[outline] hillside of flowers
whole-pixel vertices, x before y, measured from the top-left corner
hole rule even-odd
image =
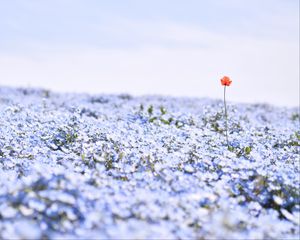
[[[227,102],[228,144],[225,137],[225,123],[223,101],[204,98],[182,98],[158,96],[134,97],[126,94],[114,95],[65,94],[39,89],[0,87],[0,239],[283,239],[298,239],[300,234],[300,127],[299,108],[286,108],[263,104],[240,104]]]

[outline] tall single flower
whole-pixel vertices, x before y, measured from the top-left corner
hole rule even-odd
[[[229,147],[228,134],[228,126],[227,113],[226,100],[225,95],[226,97],[226,87],[231,85],[232,81],[228,76],[224,76],[220,81],[221,81],[221,83],[224,87],[224,102],[225,118],[225,126],[226,130],[225,128],[226,137],[227,147]]]
[[[232,82],[232,80],[227,76],[225,76],[220,80],[222,85],[225,86],[230,86]]]

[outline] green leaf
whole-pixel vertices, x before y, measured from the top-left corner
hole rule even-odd
[[[244,150],[247,155],[250,154],[251,150],[252,150],[250,146],[247,146],[247,148],[246,146]]]

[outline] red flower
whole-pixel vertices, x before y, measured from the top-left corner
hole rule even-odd
[[[230,85],[232,82],[232,80],[227,76],[225,76],[220,80],[222,85],[225,86],[230,86]]]

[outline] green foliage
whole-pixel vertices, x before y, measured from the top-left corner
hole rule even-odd
[[[299,140],[300,142],[300,132],[295,132],[295,135],[298,141]]]
[[[252,148],[250,146],[246,146],[244,149],[245,154],[248,155],[251,153]]]
[[[167,112],[167,110],[162,106],[160,107],[161,115],[165,115]]]
[[[229,145],[228,148],[229,151],[234,152],[235,148],[234,147]]]
[[[248,157],[250,154],[252,150],[252,147],[251,146],[247,146],[243,148],[237,147],[235,147],[230,145],[226,148],[230,151],[235,153],[237,157],[242,157],[240,156]]]
[[[213,131],[220,133],[223,133],[224,131],[220,126],[219,122],[222,118],[222,113],[220,112],[219,112],[215,113],[215,114],[208,117],[206,117],[202,118],[203,122],[206,128],[207,124]]]
[[[165,124],[170,125],[170,124],[172,120],[172,118],[169,118],[168,120],[161,118],[160,117],[160,121]],[[170,120],[171,120],[171,121],[170,122]]]
[[[184,123],[178,120],[175,121],[175,126],[178,128],[182,128],[184,125]]]
[[[142,104],[141,103],[139,108],[141,112],[144,111],[144,105]]]
[[[56,151],[57,150],[69,149],[70,150],[79,137],[78,134],[78,124],[77,119],[74,115],[67,124],[59,127],[57,129],[50,138],[52,142],[47,144],[49,148]],[[46,137],[41,140],[46,140],[50,139]],[[80,156],[80,153],[78,153],[78,156]]]
[[[149,119],[149,122],[152,123],[156,120],[157,120],[157,117],[153,117]]]
[[[291,117],[291,120],[295,121],[298,120],[299,122],[300,118],[300,114],[298,113],[293,113]]]
[[[297,141],[291,141],[287,144],[290,146],[300,146],[300,143]]]
[[[211,127],[215,132],[222,133],[223,133],[223,129],[221,129],[218,122],[213,122],[211,123]]]
[[[249,177],[249,179],[239,180],[243,183],[237,182],[235,187],[237,191],[231,195],[235,197],[245,196],[245,202],[258,202],[262,206],[267,209],[273,209],[279,213],[280,218],[287,218],[282,214],[281,209],[284,209],[291,212],[293,208],[299,204],[300,197],[299,194],[299,190],[296,188],[284,183],[281,179],[269,179],[268,177],[257,174]],[[250,195],[249,192],[245,186],[249,185],[253,186],[253,191]]]
[[[67,132],[65,137],[66,141],[67,144],[71,144],[71,143],[75,142],[78,137],[78,134],[75,132]]]
[[[164,106],[160,106],[159,109],[159,111],[155,111],[155,110],[152,104],[147,108],[148,120],[151,123],[156,123],[154,122],[161,123],[166,125],[170,125],[173,123],[177,128],[181,128],[185,125],[184,124],[182,121],[178,120],[174,120],[174,118],[170,116],[168,118],[168,114],[169,115],[167,110]],[[140,104],[139,109],[139,114],[142,114],[144,110],[145,109],[143,104]]]
[[[279,141],[274,144],[273,147],[276,148],[292,147],[296,146],[300,146],[300,132],[298,131],[296,131],[295,134],[291,135],[290,138],[280,142]]]
[[[43,90],[42,92],[42,96],[45,98],[49,98],[50,96],[50,91],[48,90]]]
[[[247,147],[241,148],[236,151],[237,157],[242,157],[240,156],[249,157],[247,156],[251,153],[252,149],[250,146],[245,146]]]
[[[107,158],[105,164],[106,170],[109,170],[113,168],[113,162],[111,158]]]
[[[114,179],[122,181],[129,181],[128,177],[126,176],[116,176],[118,177],[114,177]]]
[[[70,128],[66,127],[67,128],[60,128],[58,129],[58,133],[53,140],[56,145],[58,146],[62,146],[69,145],[75,142],[78,137],[78,136],[77,132]]]
[[[153,107],[154,106],[150,105],[147,111],[150,116],[153,114]]]

